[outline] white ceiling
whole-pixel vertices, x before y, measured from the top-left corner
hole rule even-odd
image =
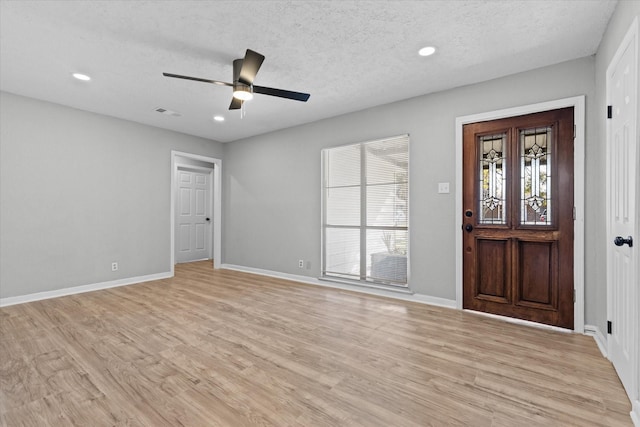
[[[514,1],[63,1],[0,1],[0,90],[224,142],[234,140],[408,98],[594,54],[615,6],[616,1]],[[241,120],[239,111],[228,111],[232,90],[228,87],[162,77],[162,71],[231,82],[233,58],[242,58],[247,47],[266,56],[254,84],[311,93],[307,104],[258,94],[246,106],[246,115]],[[439,49],[433,57],[418,57],[418,49],[429,44]],[[157,106],[182,113],[181,117],[166,116],[153,111]],[[84,83],[71,78],[72,71],[91,75],[92,81]],[[223,123],[213,122],[212,116],[220,114],[227,118]]]

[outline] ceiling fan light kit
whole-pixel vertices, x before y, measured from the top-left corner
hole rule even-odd
[[[198,78],[168,73],[163,73],[164,77],[178,78],[225,86],[229,86],[233,88],[233,95],[229,110],[241,109],[244,102],[253,98],[254,93],[267,95],[306,102],[311,94],[253,85],[253,81],[265,58],[264,56],[247,48],[244,58],[233,60],[233,83],[229,83],[221,81]]]
[[[253,94],[251,91],[251,87],[246,85],[240,84],[235,84],[234,87],[233,97],[243,101],[251,100],[253,98]]]

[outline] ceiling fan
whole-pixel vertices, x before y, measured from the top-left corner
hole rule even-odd
[[[253,98],[253,93],[263,94],[273,96],[305,102],[309,99],[310,94],[260,86],[253,85],[253,81],[265,58],[264,56],[247,48],[244,58],[233,60],[233,83],[174,74],[168,73],[162,73],[167,77],[184,79],[225,86],[233,87],[233,97],[228,110],[241,109],[243,102]]]

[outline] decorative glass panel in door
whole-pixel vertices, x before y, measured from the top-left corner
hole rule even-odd
[[[552,212],[551,208],[552,198],[551,164],[552,156],[552,127],[547,127],[519,130],[520,160],[520,179],[521,183],[520,194],[520,219],[522,225],[550,225],[552,221]]]
[[[506,133],[494,135],[482,136],[478,137],[479,161],[479,190],[480,198],[479,202],[480,224],[506,224],[506,213],[505,204],[506,200],[505,187],[506,175],[507,171],[505,154],[506,142]]]

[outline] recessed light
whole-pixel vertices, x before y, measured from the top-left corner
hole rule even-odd
[[[423,48],[418,51],[420,52],[418,52],[420,56],[429,56],[435,53],[436,50],[435,47],[431,46],[426,46],[428,47],[423,47]]]
[[[73,73],[72,76],[78,80],[87,81],[91,80],[91,78],[87,75],[79,73]]]
[[[226,119],[223,116],[217,115],[213,117],[214,120],[218,122],[222,122]]]

